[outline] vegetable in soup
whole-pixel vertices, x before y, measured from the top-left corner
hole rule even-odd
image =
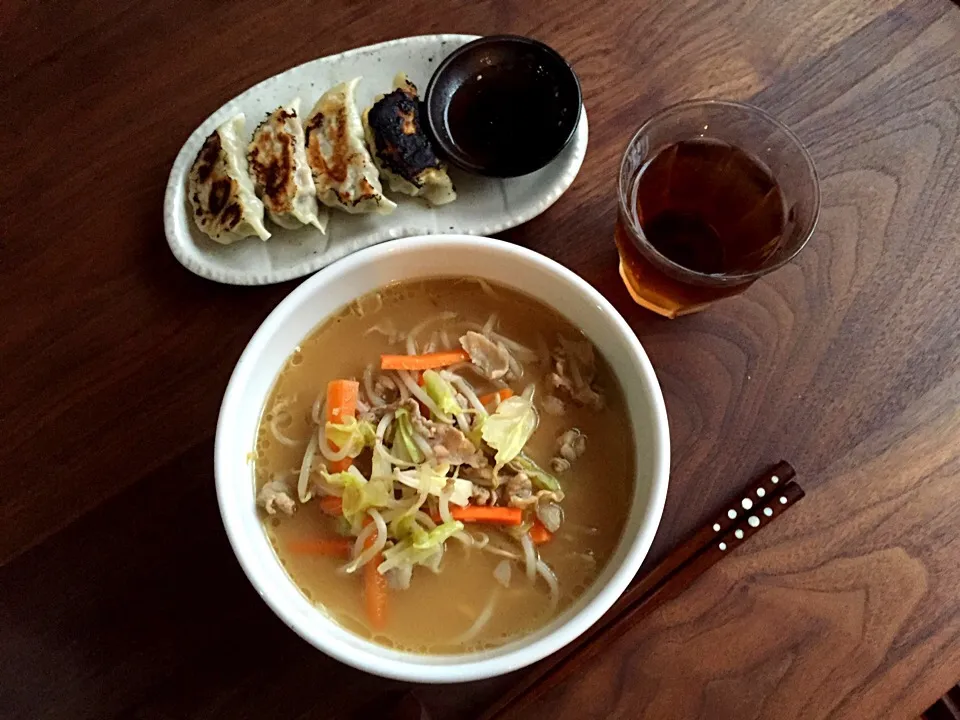
[[[427,653],[455,653],[500,645],[547,623],[584,593],[615,549],[628,514],[634,473],[634,443],[622,392],[610,369],[579,330],[553,310],[526,295],[476,279],[436,278],[391,286],[352,303],[317,327],[289,357],[264,407],[255,454],[256,493],[267,534],[285,570],[307,598],[351,631],[397,649]]]

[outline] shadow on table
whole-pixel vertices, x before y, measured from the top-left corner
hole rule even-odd
[[[397,705],[413,687],[431,708],[430,720],[463,717],[465,708],[483,707],[498,691],[496,681],[455,686],[415,686],[374,677],[335,662],[300,639],[272,614],[247,582],[225,538],[217,508],[212,471],[213,444],[207,440],[44,543],[0,569],[0,681],[0,715],[8,720],[23,718],[125,718],[145,720],[160,718],[363,718],[368,708],[405,712],[406,705]]]

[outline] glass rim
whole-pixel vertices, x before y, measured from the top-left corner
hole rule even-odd
[[[699,280],[704,285],[729,285],[755,280],[782,267],[795,258],[805,247],[815,232],[819,220],[821,205],[821,197],[819,177],[809,151],[796,134],[782,122],[757,106],[742,102],[712,98],[679,101],[659,110],[645,120],[630,138],[624,150],[618,173],[618,203],[621,214],[628,220],[630,229],[646,249],[673,272]],[[635,202],[628,208],[625,198],[626,193],[622,186],[624,171],[630,150],[649,127],[667,115],[678,110],[700,106],[719,106],[732,108],[760,118],[786,137],[798,150],[805,163],[813,184],[814,194],[810,228],[795,249],[775,263],[747,272],[723,273],[705,273],[691,269],[676,262],[665,256],[650,243],[640,225],[637,215]]]

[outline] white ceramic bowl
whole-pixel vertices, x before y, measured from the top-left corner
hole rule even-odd
[[[639,568],[657,531],[667,491],[669,467],[669,439],[665,407],[655,373],[638,339],[623,319],[599,293],[570,270],[534,252],[499,240],[459,235],[434,235],[393,241],[357,252],[310,277],[279,304],[256,332],[241,357],[228,384],[218,422],[215,446],[215,474],[220,511],[231,545],[249,580],[272,610],[305,640],[334,658],[368,672],[402,680],[437,683],[475,680],[514,671],[553,653],[585,631],[617,600]],[[518,289],[553,307],[582,329],[610,363],[622,386],[635,435],[636,471],[632,504],[622,537],[613,555],[584,596],[542,629],[495,649],[459,655],[419,655],[386,648],[347,631],[309,602],[285,574],[264,532],[255,507],[253,469],[246,456],[254,448],[258,422],[264,402],[283,363],[300,341],[326,317],[355,298],[392,282],[438,275],[477,276]]]

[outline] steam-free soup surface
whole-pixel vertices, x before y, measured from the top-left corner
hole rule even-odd
[[[566,385],[573,363],[581,376],[591,371],[570,357],[586,346],[581,332],[553,310],[518,292],[469,279],[440,278],[391,286],[346,307],[315,329],[288,359],[265,405],[256,447],[255,478],[265,530],[289,576],[311,602],[353,632],[394,648],[426,653],[460,652],[495,646],[540,627],[571,604],[588,588],[610,557],[620,537],[630,503],[634,470],[634,443],[621,389],[603,358],[596,353],[592,381]],[[510,342],[511,371],[494,381],[467,362],[436,369],[446,377],[461,377],[479,398],[507,385],[517,400],[510,407],[489,400],[488,414],[521,407],[524,396],[532,399],[538,423],[522,450],[526,457],[562,487],[562,502],[533,483],[534,502],[508,493],[506,481],[517,474],[516,463],[498,469],[495,489],[488,487],[497,452],[479,437],[496,438],[483,427],[473,428],[480,415],[459,392],[469,432],[488,467],[453,466],[449,474],[477,480],[471,492],[470,507],[491,501],[480,488],[495,491],[502,511],[523,513],[522,526],[464,522],[462,532],[444,541],[439,568],[431,561],[413,567],[406,589],[397,588],[397,570],[390,571],[383,616],[373,623],[365,605],[365,568],[343,572],[352,557],[304,551],[312,541],[343,538],[350,544],[373,520],[355,517],[352,536],[347,521],[320,509],[325,492],[339,492],[330,462],[317,450],[306,478],[312,498],[303,504],[298,497],[298,479],[310,438],[324,430],[326,388],[332,379],[355,379],[359,382],[358,418],[372,402],[364,375],[381,401],[397,406],[401,381],[395,371],[380,371],[381,354],[407,355],[409,333],[419,325],[413,344],[416,354],[461,349],[460,337],[470,331]],[[536,553],[557,578],[556,594],[541,573],[530,583],[521,534],[537,537]],[[266,486],[284,489],[295,506],[288,516],[279,500],[266,504]],[[441,523],[438,497],[428,496],[419,516]],[[416,502],[418,491],[397,483],[391,503]],[[542,501],[548,523],[556,523],[559,504],[563,520],[545,541],[538,509]],[[365,449],[349,471],[370,478],[370,451]],[[400,511],[380,506],[379,516],[389,518]],[[402,443],[394,436],[394,451],[402,455]],[[385,437],[400,431],[395,420]],[[412,476],[416,467],[396,467]],[[568,442],[563,452],[557,438]],[[427,422],[432,414],[421,406]]]

